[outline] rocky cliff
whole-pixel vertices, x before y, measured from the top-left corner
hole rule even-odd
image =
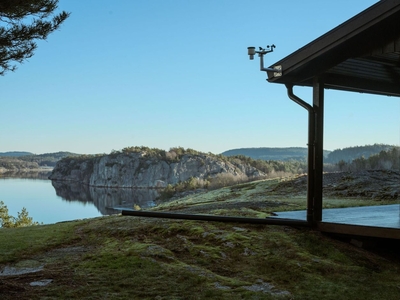
[[[62,159],[58,162],[49,178],[52,180],[59,180],[80,182],[91,186],[106,187],[156,188],[160,188],[164,187],[168,184],[174,184],[185,181],[191,178],[196,178],[206,180],[211,180],[225,174],[233,179],[253,179],[265,176],[265,174],[259,170],[246,164],[241,164],[237,162],[230,162],[224,157],[201,153],[182,153],[178,155],[174,152],[165,152],[160,150],[156,154],[145,151],[124,151],[114,153],[107,155],[71,157]]]

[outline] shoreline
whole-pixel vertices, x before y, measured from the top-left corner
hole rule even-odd
[[[11,173],[41,173],[50,172],[55,168],[53,167],[41,167],[43,168],[29,169],[26,168],[22,169],[10,169],[0,168],[0,174]]]

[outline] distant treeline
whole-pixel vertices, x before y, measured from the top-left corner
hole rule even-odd
[[[37,155],[31,154],[22,156],[12,155],[4,156],[0,156],[0,169],[3,169],[11,171],[20,170],[38,169],[44,167],[54,167],[59,160],[65,157],[70,156],[76,156],[76,154],[68,152],[58,152],[56,153],[49,153]],[[16,153],[14,152],[8,152],[11,153]]]
[[[357,171],[369,169],[400,169],[399,162],[400,148],[396,146],[383,144],[373,144],[375,145],[358,146],[334,150],[333,152],[324,151],[324,171],[328,172],[341,171]],[[274,176],[307,173],[307,164],[306,160],[307,148],[243,148],[231,150],[224,152],[225,155],[230,154],[229,159],[232,160],[238,159],[254,167],[259,169],[269,175]],[[279,160],[266,159],[264,158],[281,157]],[[241,154],[231,155],[234,153],[243,153]]]
[[[9,152],[0,152],[0,157],[17,157],[30,155],[34,155],[34,154],[30,152],[16,151],[11,151]]]
[[[329,163],[324,163],[324,171],[328,172],[343,171],[358,171],[375,169],[394,170],[400,170],[400,147],[394,147],[392,146],[388,151],[383,150],[376,154],[371,155],[368,157],[361,156],[349,161],[340,160],[339,162],[333,164]],[[241,155],[228,157],[229,161],[246,163],[262,171],[271,177],[293,175],[307,173],[307,163],[304,161],[288,160],[290,161],[267,161],[259,159],[257,160]]]
[[[251,166],[260,170],[265,173],[270,177],[281,177],[287,175],[301,174],[307,172],[307,164],[305,161],[293,160],[279,161],[273,160],[253,159],[249,157],[242,155],[231,156],[227,157],[228,161],[232,162],[234,164],[247,164]]]
[[[336,164],[339,170],[344,171],[358,171],[375,169],[396,170],[400,170],[400,147],[394,147],[387,151],[383,150],[376,154],[372,155],[367,158],[363,156],[353,159],[350,163],[343,160],[340,161]]]
[[[19,159],[26,162],[36,162],[39,166],[43,166],[54,167],[59,160],[65,157],[71,156],[75,156],[78,155],[70,152],[58,152],[56,153],[48,153],[37,155],[31,155],[18,157],[18,160]]]
[[[324,161],[326,163],[332,163],[334,164],[343,161],[349,163],[354,160],[361,157],[368,158],[373,155],[375,155],[383,151],[388,151],[397,146],[382,144],[375,144],[373,145],[357,146],[334,150],[328,154]]]
[[[262,148],[246,148],[234,149],[223,152],[222,155],[229,156],[233,156],[242,155],[256,160],[275,161],[291,161],[296,160],[305,162],[307,158],[308,149],[299,147],[277,148],[271,148],[266,147]],[[341,161],[348,163],[355,159],[364,156],[365,159],[382,151],[387,151],[396,146],[384,144],[375,144],[373,145],[358,146],[340,149],[337,149],[333,151],[324,150],[323,154],[324,156],[324,163],[329,164],[335,164]]]
[[[238,156],[242,155],[257,160],[259,159],[269,161],[281,161],[298,160],[302,161],[306,160],[307,156],[308,150],[307,148],[297,147],[277,148],[262,147],[258,148],[246,148],[234,149],[228,150],[220,154],[228,157],[233,156]]]

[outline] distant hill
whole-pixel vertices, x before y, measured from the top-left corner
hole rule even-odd
[[[278,161],[287,161],[289,160],[306,161],[307,157],[308,149],[300,147],[278,148],[272,148],[265,147],[261,148],[244,148],[228,150],[220,154],[227,156],[243,155],[256,160],[259,159],[269,161],[269,160]],[[335,164],[341,161],[348,163],[353,161],[353,160],[361,157],[368,158],[373,155],[379,154],[382,151],[387,151],[392,149],[397,146],[382,144],[373,144],[375,145],[370,145],[350,147],[341,149],[337,149],[333,151],[324,150],[324,163],[328,163]]]
[[[33,153],[27,152],[16,151],[12,151],[10,152],[0,152],[0,157],[18,157],[22,156],[33,155]]]
[[[358,146],[339,149],[335,150],[329,153],[325,160],[326,163],[338,163],[339,161],[343,161],[347,163],[351,162],[355,159],[362,157],[366,159],[373,155],[379,154],[382,151],[387,151],[392,149],[397,146],[392,145],[382,144],[375,144],[373,145]]]
[[[15,171],[22,170],[29,170],[41,168],[46,167],[54,167],[59,160],[65,157],[72,156],[76,156],[77,154],[66,152],[49,153],[37,155],[33,154],[29,152],[8,152],[4,153],[0,153],[0,166],[1,172]],[[2,155],[7,154],[9,155]]]
[[[29,155],[18,157],[18,159],[28,162],[37,162],[39,166],[43,166],[54,167],[59,160],[65,157],[73,156],[77,156],[78,154],[73,153],[69,152],[58,152],[54,153],[48,153],[36,155]]]
[[[307,159],[308,149],[306,148],[299,147],[277,148],[273,148],[264,147],[260,148],[246,148],[234,149],[223,152],[222,155],[227,156],[243,155],[251,158],[256,160],[259,159],[269,161],[267,160],[282,161],[295,160],[300,161],[304,161]],[[324,156],[328,155],[330,151],[324,151]]]

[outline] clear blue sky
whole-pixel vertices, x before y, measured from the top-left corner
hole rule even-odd
[[[246,47],[276,44],[276,50],[265,57],[267,65],[273,64],[376,2],[371,0],[304,1],[288,0],[271,1],[261,0],[246,1],[242,0],[114,0],[60,0],[58,8],[71,12],[71,16],[58,31],[51,34],[47,41],[41,42],[34,56],[18,67],[17,71],[0,78],[0,151],[29,151],[37,154],[61,151],[80,153],[106,153],[129,146],[148,146],[167,150],[171,147],[180,146],[206,152],[220,153],[233,148],[254,147],[307,147],[307,112],[288,98],[284,86],[266,82],[266,74],[259,71],[259,60],[249,61]],[[325,97],[325,134],[324,149],[331,150],[352,146],[379,143],[400,145],[400,98],[328,91]],[[311,100],[311,88],[295,88],[295,92],[305,100]]]

